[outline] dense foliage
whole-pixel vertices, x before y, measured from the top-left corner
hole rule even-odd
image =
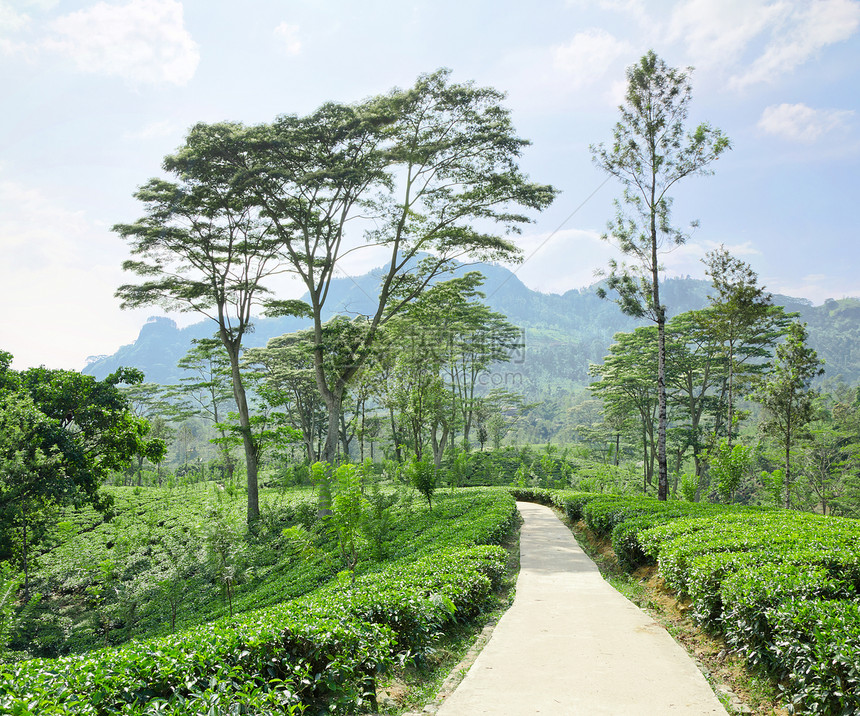
[[[0,668],[0,706],[6,714],[198,713],[212,709],[238,709],[255,713],[348,713],[374,703],[376,675],[404,659],[419,658],[449,626],[471,619],[487,607],[505,569],[505,552],[497,547],[475,545],[499,544],[514,528],[516,512],[512,498],[503,492],[464,491],[437,495],[433,511],[402,499],[375,547],[369,532],[359,538],[355,580],[339,573],[338,551],[308,492],[279,503],[281,519],[266,540],[234,531],[232,538],[259,551],[278,550],[288,555],[236,587],[230,616],[225,609],[227,599],[209,591],[210,609],[192,599],[198,610],[181,614],[180,623],[204,622],[163,636],[145,636],[142,619],[136,639],[123,645],[60,658],[13,661]],[[140,563],[169,561],[171,553],[158,543],[172,535],[193,539],[191,523],[207,514],[193,515],[194,492],[181,491],[171,500],[167,490],[117,490],[118,509],[127,500],[130,516],[153,515],[138,522],[149,540],[126,558],[126,569],[115,582],[118,606],[120,591],[131,589]],[[44,556],[44,585],[92,591],[110,580],[106,569],[76,585],[77,571],[70,561],[72,551],[91,545],[116,557],[119,547],[99,540],[101,529],[113,530],[83,512],[75,526],[66,528],[66,542]],[[160,620],[163,632],[172,631],[169,591],[151,594],[150,633],[157,633],[154,623]],[[242,500],[225,498],[221,516],[237,531],[242,524]],[[298,531],[310,539],[312,551],[294,551]],[[210,494],[203,501],[214,507],[218,499]],[[121,629],[115,637],[130,636]],[[158,588],[170,586],[160,579]]]
[[[800,711],[835,716],[857,712],[860,707],[860,525],[854,520],[773,509],[725,506],[672,501],[663,504],[652,498],[613,496],[545,490],[520,490],[516,496],[562,507],[573,520],[581,519],[599,537],[610,538],[620,563],[631,570],[648,563],[656,563],[666,584],[689,603],[691,616],[706,629],[721,633],[730,647],[743,655],[750,666],[776,680],[789,703]]]

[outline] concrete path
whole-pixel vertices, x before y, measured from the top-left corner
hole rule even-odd
[[[442,703],[437,716],[470,716],[491,713],[498,716],[553,715],[663,716],[680,714],[692,716],[727,713],[685,650],[658,624],[604,581],[597,568],[550,508],[530,503],[517,503],[524,520],[521,536],[521,566],[514,603],[499,621],[490,640],[456,690]]]

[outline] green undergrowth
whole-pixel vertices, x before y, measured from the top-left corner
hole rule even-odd
[[[406,711],[422,711],[427,704],[439,700],[441,691],[456,667],[460,666],[462,671],[458,676],[463,676],[467,667],[461,664],[487,624],[497,622],[514,600],[516,579],[519,571],[519,534],[517,529],[509,533],[503,545],[507,554],[507,563],[504,578],[484,612],[474,620],[453,625],[418,659],[407,660],[386,675],[382,681],[382,693],[389,697],[378,709],[380,714],[400,714]]]
[[[690,599],[690,616],[707,631],[722,635],[729,646],[741,655],[754,672],[765,674],[776,683],[794,712],[844,716],[860,712],[860,521],[781,510],[656,500],[649,498],[543,490],[513,490],[516,499],[529,499],[561,508],[572,521],[582,519],[597,537],[610,539],[620,565],[630,572],[643,565],[656,563],[666,584],[684,599]]]
[[[316,530],[318,519],[307,494],[281,501],[281,514],[296,517],[282,521],[289,527],[300,525],[312,543],[303,553],[272,526],[272,539],[260,544],[281,557],[240,586],[231,599],[233,615],[224,615],[224,599],[213,593],[217,608],[197,609],[198,616],[222,611],[218,617],[162,635],[137,637],[119,646],[56,658],[14,661],[0,667],[0,713],[47,714],[349,713],[374,708],[377,676],[405,663],[419,663],[446,632],[480,616],[489,606],[505,572],[506,553],[499,545],[516,526],[514,499],[504,491],[479,489],[439,493],[431,511],[424,503],[389,499],[385,531],[361,539],[354,578],[337,563],[337,550],[326,530]],[[311,571],[311,589],[301,596],[291,593],[298,583],[289,573],[289,563],[297,572]],[[43,580],[52,574],[64,585],[61,568],[74,575],[69,563],[57,557],[66,567],[51,567],[53,558],[43,554]],[[157,522],[183,510],[163,503]],[[240,536],[250,551],[260,535]],[[162,632],[170,616],[162,598]],[[185,517],[193,524],[189,498],[185,498]]]

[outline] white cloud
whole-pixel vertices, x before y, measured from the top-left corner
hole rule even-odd
[[[631,54],[633,48],[628,42],[618,39],[603,29],[594,28],[576,34],[569,43],[553,47],[551,51],[553,66],[568,76],[568,84],[575,88],[597,83],[612,69],[616,61]]]
[[[34,7],[39,10],[46,11],[55,7],[59,4],[60,0],[18,0],[19,4],[29,7]]]
[[[844,127],[848,119],[853,116],[854,112],[845,110],[821,109],[814,109],[804,104],[783,104],[766,107],[758,123],[758,127],[767,133],[789,140],[810,143],[815,141],[828,132]]]
[[[860,3],[855,0],[817,0],[810,3],[794,3],[790,13],[774,13],[774,18],[783,18],[761,55],[751,63],[747,69],[731,78],[730,85],[739,89],[759,83],[772,82],[778,77],[791,71],[808,60],[824,47],[846,40],[854,35],[860,25]]]
[[[790,5],[785,2],[764,3],[754,0],[687,0],[674,8],[668,21],[667,35],[669,40],[683,42],[693,62],[698,68],[707,69],[711,67],[736,63],[746,50],[750,42],[770,26],[783,20],[790,11]]]
[[[672,9],[666,24],[667,41],[682,43],[697,69],[715,70],[729,77],[728,85],[736,90],[759,84],[772,82],[806,62],[823,48],[850,38],[860,26],[860,2],[855,0],[721,0],[683,0]]]
[[[176,0],[133,0],[123,5],[112,5],[101,1],[89,8],[58,17],[50,25],[52,36],[44,43],[44,47],[68,57],[82,72],[122,77],[133,83],[151,84],[168,83],[183,86],[193,77],[199,62],[198,46],[184,27],[183,6]]]
[[[626,19],[633,19],[643,26],[649,26],[652,24],[644,0],[568,0],[567,4],[589,9],[595,5],[600,9],[610,12],[614,12]]]
[[[302,42],[299,36],[299,27],[282,21],[274,30],[274,33],[278,39],[281,45],[281,49],[288,55],[299,55],[302,49]]]
[[[24,13],[18,11],[8,2],[0,1],[0,35],[8,35],[20,31],[26,27],[30,22],[29,16]]]

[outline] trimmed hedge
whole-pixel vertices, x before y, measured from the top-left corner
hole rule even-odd
[[[474,618],[487,607],[506,570],[506,552],[499,546],[475,546],[475,541],[501,542],[516,522],[515,500],[502,490],[466,491],[443,501],[446,507],[405,515],[412,527],[394,535],[392,550],[403,555],[370,573],[357,576],[354,587],[348,574],[304,597],[190,629],[175,635],[128,643],[121,647],[54,659],[37,659],[0,666],[0,713],[18,716],[69,715],[82,716],[225,713],[282,714],[354,713],[374,706],[376,676],[405,658],[420,657],[447,627]],[[406,543],[410,538],[422,554],[409,554]]]
[[[691,616],[707,630],[724,633],[728,645],[745,656],[748,663],[776,680],[794,709],[804,712],[836,716],[860,713],[860,521],[772,509],[658,501],[651,498],[593,495],[575,498],[583,520],[599,537],[610,537],[621,565],[630,570],[655,561],[667,585],[691,602]],[[565,503],[561,490],[539,495],[544,504]]]

